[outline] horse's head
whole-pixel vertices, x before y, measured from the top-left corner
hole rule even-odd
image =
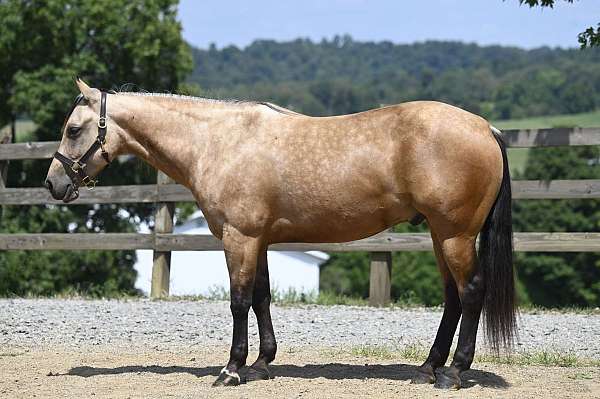
[[[76,99],[70,111],[65,120],[62,131],[62,138],[57,152],[50,166],[45,183],[53,198],[67,202],[75,200],[78,196],[78,189],[82,185],[92,189],[96,182],[93,178],[105,168],[115,155],[115,151],[119,134],[115,134],[119,127],[110,118],[110,112],[107,112],[107,94],[89,86],[77,77],[76,83],[81,93]]]

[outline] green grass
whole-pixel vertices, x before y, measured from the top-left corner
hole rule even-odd
[[[272,302],[280,306],[315,305],[332,306],[336,305],[353,306],[369,306],[368,299],[355,296],[351,296],[324,291],[318,293],[312,292],[306,293],[297,291],[293,289],[283,290],[279,290],[276,288],[271,290]],[[212,287],[206,295],[180,296],[174,296],[158,299],[167,301],[192,300],[222,300],[229,301],[229,291],[223,287]],[[418,308],[422,308],[426,306],[420,303],[408,300],[398,300],[387,305],[387,307],[407,309]],[[440,309],[442,308],[433,306],[428,309]]]
[[[359,297],[355,297],[327,292],[316,293],[312,292],[306,293],[297,291],[293,289],[283,290],[279,290],[275,288],[271,290],[272,302],[280,306],[289,306],[307,304],[324,305],[368,306],[368,300]],[[223,300],[228,301],[230,297],[227,289],[223,287],[211,287],[206,295],[180,296],[172,296],[160,299],[169,301],[188,300]]]
[[[35,130],[36,126],[32,121],[28,120],[16,120],[16,141],[19,142],[31,141],[33,132]],[[6,125],[0,129],[0,136],[3,136],[3,133],[10,131],[10,126]]]
[[[510,171],[513,176],[516,173],[523,173],[525,169],[529,155],[529,148],[509,148],[507,153],[508,157]]]
[[[574,114],[562,115],[543,116],[509,120],[492,121],[492,124],[499,129],[519,129],[542,128],[565,127],[600,127],[600,110],[591,112]]]
[[[566,352],[550,350],[543,350],[541,351],[525,352],[523,351],[500,355],[485,353],[480,353],[475,355],[475,362],[497,364],[523,366],[562,367],[600,367],[600,359],[583,358],[578,356],[572,352]],[[386,360],[399,359],[408,360],[414,362],[422,362],[427,358],[428,352],[428,348],[419,344],[414,344],[403,347],[395,347],[380,345],[359,345],[346,348],[336,349],[329,349],[324,352],[329,355],[350,355],[367,359]],[[580,376],[576,375],[572,378],[585,378],[585,376]]]
[[[597,111],[584,113],[564,115],[543,116],[519,119],[495,121],[491,123],[501,130],[514,129],[546,128],[561,127],[600,127],[600,110]],[[524,171],[529,154],[529,148],[515,148],[508,150],[508,156],[511,173],[522,172]]]

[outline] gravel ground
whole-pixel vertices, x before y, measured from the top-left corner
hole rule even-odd
[[[75,347],[105,345],[162,349],[216,346],[226,345],[230,342],[232,322],[227,302],[217,301],[77,300],[40,299],[0,300],[0,347],[27,348]],[[272,312],[274,327],[280,348],[331,347],[362,345],[383,345],[395,347],[417,344],[429,347],[434,338],[441,315],[441,310],[384,308],[378,309],[365,307],[305,305],[301,306],[272,306]],[[521,314],[517,349],[529,352],[544,350],[568,351],[585,358],[600,359],[600,314],[571,314],[541,312],[537,314]],[[258,333],[255,318],[250,316],[250,349],[258,347]]]
[[[428,348],[435,334],[442,311],[427,309],[379,309],[343,306],[274,306],[272,310],[279,346],[278,358],[270,368],[275,380],[254,382],[232,388],[211,388],[212,383],[227,360],[232,325],[228,303],[215,301],[82,300],[15,299],[0,301],[0,398],[40,397],[50,399],[77,397],[110,398],[258,398],[262,399],[299,398],[373,398],[408,397],[422,399],[435,397],[448,398],[537,398],[551,396],[555,398],[600,398],[600,369],[590,366],[562,367],[523,366],[476,362],[473,369],[463,374],[461,390],[456,392],[440,391],[429,385],[413,385],[409,383],[416,374],[415,360],[343,350],[358,345],[383,345],[393,347],[418,344]],[[522,315],[517,350],[532,352],[542,349],[573,353],[583,358],[600,359],[600,315],[545,313]],[[250,324],[250,362],[256,357],[258,340],[256,324],[252,316]]]

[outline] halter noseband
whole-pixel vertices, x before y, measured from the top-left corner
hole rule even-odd
[[[78,159],[73,160],[57,151],[53,157],[62,163],[71,179],[75,185],[75,190],[77,190],[77,183],[76,178],[91,191],[98,181],[90,177],[86,170],[87,163],[88,159],[100,149],[102,156],[107,163],[110,164],[108,153],[105,149],[107,127],[106,122],[106,103],[107,93],[102,90],[101,94],[100,113],[98,123],[98,134],[96,139],[85,153]]]

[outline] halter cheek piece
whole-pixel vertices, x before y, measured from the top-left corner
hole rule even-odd
[[[77,190],[77,180],[91,190],[93,189],[98,181],[90,177],[86,170],[86,163],[100,148],[102,156],[107,163],[110,164],[108,153],[105,149],[107,127],[106,122],[106,103],[107,93],[102,90],[101,94],[100,113],[98,123],[98,134],[96,139],[86,152],[80,158],[75,160],[71,159],[57,151],[53,157],[62,163],[71,179],[75,185],[75,190]],[[78,98],[75,105],[81,100]]]

